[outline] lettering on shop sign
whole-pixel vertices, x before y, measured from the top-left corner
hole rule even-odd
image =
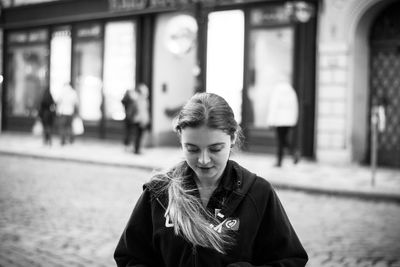
[[[155,8],[172,7],[176,7],[181,6],[198,3],[214,3],[214,4],[222,2],[242,2],[243,0],[204,0],[108,0],[109,6],[110,11],[117,11],[138,10]]]
[[[138,10],[146,8],[148,0],[108,0],[109,5],[109,9],[113,11],[126,10]]]

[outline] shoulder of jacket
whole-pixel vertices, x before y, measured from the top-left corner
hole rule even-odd
[[[241,185],[243,188],[248,187],[247,191],[254,188],[256,189],[269,191],[272,187],[270,183],[265,179],[252,172],[246,168],[234,161],[232,161],[232,165],[236,172],[238,176],[238,180],[241,181],[242,185]]]
[[[165,175],[156,175],[152,177],[149,182],[145,183],[143,186],[143,190],[147,189],[151,192],[156,192],[160,190],[168,184],[168,181],[166,177],[163,176]]]
[[[242,186],[247,188],[246,192],[243,192],[252,198],[257,202],[262,199],[268,199],[273,190],[273,188],[269,181],[262,177],[254,173],[234,162],[234,164],[235,168],[240,170],[241,171],[237,171],[241,178],[243,184]]]
[[[272,185],[265,179],[257,175],[253,184],[249,190],[247,196],[256,210],[259,217],[263,217],[264,216],[265,208],[269,205],[271,198],[274,198],[274,191]]]
[[[269,198],[271,193],[273,193],[273,187],[270,182],[265,179],[265,178],[258,176],[257,176],[253,185],[250,192],[254,197],[258,198],[267,199]]]

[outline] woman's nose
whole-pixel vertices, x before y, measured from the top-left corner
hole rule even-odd
[[[209,163],[211,159],[210,159],[208,151],[204,150],[206,151],[202,151],[198,160],[200,164],[205,165]]]

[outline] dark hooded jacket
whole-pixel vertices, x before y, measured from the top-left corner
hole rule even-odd
[[[207,208],[213,215],[215,210],[220,223],[214,229],[218,231],[221,226],[225,230],[230,231],[235,240],[234,244],[228,248],[226,254],[222,254],[213,249],[196,246],[190,243],[183,237],[175,234],[173,228],[164,215],[168,200],[166,193],[160,194],[155,194],[154,186],[148,184],[144,186],[144,190],[135,207],[115,251],[114,257],[118,266],[163,267],[187,267],[191,266],[206,267],[226,267],[277,266],[305,266],[308,256],[293,229],[277,195],[269,183],[264,179],[255,175],[233,161],[229,160],[218,187],[210,198]],[[188,166],[189,173],[194,174]],[[193,180],[191,185],[196,186]]]

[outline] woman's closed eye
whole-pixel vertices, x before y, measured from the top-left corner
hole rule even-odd
[[[224,147],[225,146],[218,144],[220,145],[214,145],[209,147],[210,152],[217,153],[215,152],[220,152]]]
[[[207,149],[212,153],[216,153],[221,151],[224,147],[223,145],[219,144],[217,145],[212,145]],[[197,146],[191,145],[186,145],[185,147],[188,152],[191,153],[196,153],[200,152],[200,150]]]
[[[195,146],[191,145],[186,145],[186,150],[191,153],[194,153],[199,152],[199,148]]]

